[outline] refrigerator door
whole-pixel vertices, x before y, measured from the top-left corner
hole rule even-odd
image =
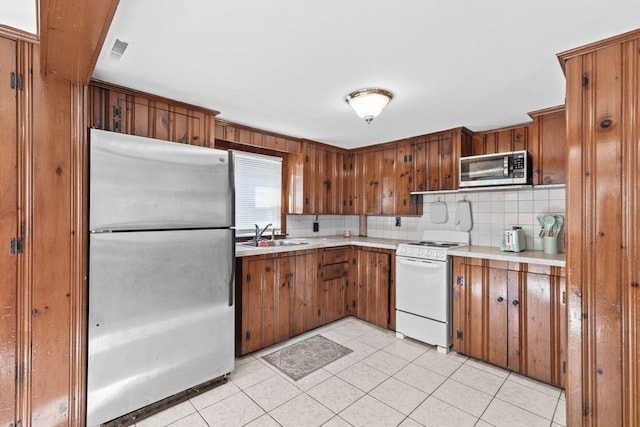
[[[89,229],[96,230],[158,229],[233,227],[233,184],[230,152],[92,129],[90,139],[90,182]]]
[[[87,400],[87,426],[95,426],[232,371],[234,366],[233,252],[234,231],[229,229],[185,230],[109,233],[90,234]]]

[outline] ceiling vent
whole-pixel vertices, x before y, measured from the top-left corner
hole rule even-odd
[[[117,39],[116,40],[112,48],[111,53],[116,55],[118,56],[122,56],[127,48],[128,47],[128,43]]]

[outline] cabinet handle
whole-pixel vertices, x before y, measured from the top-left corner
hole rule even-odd
[[[504,300],[504,298],[502,297],[498,297],[497,300],[497,302],[503,302]]]
[[[519,305],[519,301],[517,300],[513,300],[512,303],[514,307]]]

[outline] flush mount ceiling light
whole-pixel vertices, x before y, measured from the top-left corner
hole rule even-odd
[[[358,116],[365,119],[365,120],[369,125],[372,120],[380,114],[383,109],[389,102],[392,99],[393,95],[390,91],[378,88],[368,88],[355,91],[348,95],[345,100],[354,110]]]

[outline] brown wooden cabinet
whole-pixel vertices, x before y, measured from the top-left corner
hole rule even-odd
[[[298,214],[342,214],[346,206],[345,183],[345,166],[346,150],[328,146],[310,141],[303,141],[300,154],[290,156],[289,179],[292,183],[290,193],[287,197],[289,201],[288,206],[288,212]]]
[[[470,155],[492,154],[505,152],[525,150],[530,150],[529,141],[529,136],[531,129],[531,124],[520,125],[507,127],[478,132],[473,136],[473,144]]]
[[[213,147],[215,143],[215,118],[217,111],[202,109],[151,95],[99,82],[92,82],[89,88],[89,110],[90,126],[100,129],[140,136],[153,138],[208,147]]]
[[[315,277],[307,275],[307,268],[311,263],[312,271],[316,261],[315,250],[296,254],[284,253],[246,257],[237,259],[236,292],[236,321],[237,325],[236,340],[236,354],[240,355],[249,353],[287,339],[295,334],[303,332],[305,327],[309,325],[317,326],[313,320],[315,309]],[[307,314],[307,295],[313,309]],[[303,305],[299,304],[302,299]]]
[[[556,267],[467,258],[454,257],[454,289],[453,310],[454,350],[458,352],[555,385],[564,386],[566,366],[566,315],[564,269]]]
[[[215,133],[216,139],[229,143],[249,146],[255,149],[263,149],[278,152],[296,154],[300,153],[300,143],[298,139],[279,134],[268,132],[262,130],[240,125],[217,119],[215,121]]]
[[[471,155],[472,141],[472,133],[465,128],[457,128],[447,131],[439,132],[412,138],[414,167],[413,191],[426,191],[453,190],[458,188],[459,157]]]
[[[566,76],[567,164],[567,278],[569,347],[567,385],[567,426],[598,425],[625,426],[640,425],[640,316],[640,235],[638,231],[640,214],[640,182],[638,170],[640,159],[640,29],[559,54]]]
[[[566,172],[566,116],[564,105],[528,113],[533,119],[530,135],[529,148],[533,158],[533,185],[552,184],[564,184]]]
[[[388,250],[362,247],[356,247],[352,260],[352,266],[355,271],[355,314],[359,318],[385,328],[389,327],[390,319],[390,311],[396,307],[390,307],[391,261],[392,254]]]
[[[321,276],[322,282],[319,286],[319,311],[321,324],[329,323],[347,315],[349,311],[348,306],[347,296],[349,284],[349,263],[351,247],[341,247],[339,248],[324,249],[322,252],[322,271]]]

